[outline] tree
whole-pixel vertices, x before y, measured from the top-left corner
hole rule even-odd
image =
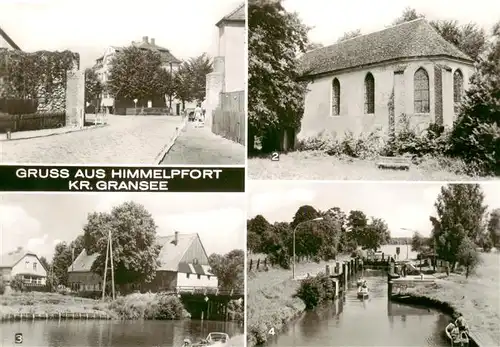
[[[480,254],[476,250],[476,245],[469,237],[465,237],[460,244],[457,251],[457,260],[459,264],[464,266],[466,270],[465,276],[468,278],[470,274],[474,272],[477,267],[481,262]]]
[[[247,248],[255,253],[263,252],[262,251],[264,244],[264,235],[266,231],[271,227],[270,223],[261,215],[254,216],[254,218],[247,220]]]
[[[136,47],[130,47],[116,53],[113,59],[110,71],[110,79],[108,83],[109,90],[115,98],[131,100],[138,99],[142,103],[151,98],[160,96],[163,92],[161,74],[162,76],[162,61],[159,53],[149,50],[142,50]]]
[[[437,217],[431,216],[430,219],[433,225],[432,235],[436,245],[436,252],[439,257],[450,262],[453,269],[458,259],[457,254],[462,241],[467,237],[472,240],[477,240],[478,236],[482,233],[484,226],[484,218],[486,210],[484,203],[484,195],[479,185],[475,184],[452,184],[442,187],[435,204]]]
[[[399,17],[392,22],[392,25],[396,25],[400,24],[417,19],[425,17],[423,14],[419,14],[415,9],[410,7],[406,7],[400,17]]]
[[[491,212],[490,217],[488,224],[488,230],[492,244],[495,248],[499,249],[500,247],[500,208],[497,208]]]
[[[213,71],[213,65],[210,59],[206,53],[204,53],[198,57],[190,58],[186,63],[186,68],[188,72],[191,76],[192,83],[190,86],[191,91],[190,91],[192,99],[202,103],[206,96],[206,76]]]
[[[297,227],[300,223],[306,222],[320,217],[320,213],[313,207],[309,205],[303,205],[298,209],[293,218],[293,220],[290,224],[290,227],[293,229]]]
[[[175,95],[175,88],[174,73],[165,69],[161,69],[155,77],[159,80],[154,84],[160,86],[159,93],[165,96],[166,100],[168,100],[168,106],[171,110],[172,106],[172,102]]]
[[[194,76],[190,72],[189,68],[188,63],[184,62],[179,68],[174,75],[175,94],[178,99],[182,101],[182,109],[185,110],[185,103],[195,100],[192,91],[192,87],[194,83]]]
[[[161,247],[156,244],[156,231],[157,227],[151,215],[142,205],[132,202],[126,202],[118,206],[114,207],[110,213],[92,213],[88,215],[87,223],[84,227],[85,241],[85,248],[89,254],[97,253],[98,255],[92,266],[91,270],[103,277],[108,239],[108,231],[112,232],[113,257],[115,284],[120,285],[145,282],[149,282],[155,277],[158,264],[158,257]]]
[[[41,258],[40,256],[40,260],[39,258],[41,264],[46,271],[49,271],[50,267],[50,266],[47,260],[43,255]]]
[[[372,217],[370,223],[366,227],[362,235],[361,246],[365,249],[370,249],[376,251],[379,247],[390,239],[390,235],[388,227],[384,220],[378,218]]]
[[[46,269],[50,272],[51,282],[54,286],[61,285],[68,286],[68,270],[76,258],[81,252],[84,248],[84,236],[80,234],[75,240],[68,244],[65,242],[58,243],[55,247],[55,250],[51,266]]]
[[[348,226],[348,239],[355,243],[356,247],[362,244],[363,235],[368,224],[368,219],[364,212],[357,210],[353,210],[349,212],[347,224]]]
[[[357,37],[361,35],[361,30],[359,29],[355,29],[357,30],[352,30],[344,33],[343,36],[338,39],[337,42],[338,43],[342,42],[349,39]]]
[[[491,42],[484,55],[478,59],[476,71],[470,80],[470,84],[462,103],[460,112],[455,122],[451,135],[451,155],[464,159],[471,167],[484,174],[500,175],[500,152],[497,148],[500,148],[500,28],[500,21],[493,31]]]
[[[209,263],[212,273],[217,276],[219,283],[219,288],[222,290],[231,290],[244,291],[244,250],[235,249],[225,255],[215,254],[210,255],[209,259]]]
[[[419,232],[415,232],[411,240],[411,249],[412,251],[421,252],[425,249],[427,244],[426,240]]]
[[[85,98],[86,102],[90,102],[94,101],[99,98],[99,97],[103,91],[103,86],[99,79],[95,70],[91,68],[87,68],[85,71]]]
[[[250,0],[248,6],[249,49],[248,74],[248,151],[254,151],[254,141],[256,137],[262,139],[262,150],[267,153],[280,148],[278,132],[285,129],[298,129],[303,115],[303,101],[306,88],[304,84],[298,81],[300,75],[299,62],[296,58],[298,53],[305,53],[308,42],[307,36],[308,28],[302,24],[297,14],[287,12],[282,5],[280,0],[271,2],[266,0]]]

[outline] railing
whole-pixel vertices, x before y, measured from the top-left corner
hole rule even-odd
[[[209,294],[219,296],[217,295],[226,296],[243,296],[245,292],[237,290],[221,290],[217,288],[209,287],[187,286],[180,286],[176,288],[175,293],[180,294],[186,293],[193,294],[198,294],[205,295]]]

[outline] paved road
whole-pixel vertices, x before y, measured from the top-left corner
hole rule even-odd
[[[108,116],[108,126],[100,128],[64,134],[60,134],[51,136],[0,142],[0,157],[3,164],[7,163],[60,164],[154,164],[155,158],[168,143],[182,121],[180,117],[170,116]]]
[[[211,132],[209,128],[197,128],[190,121],[175,142],[173,146],[166,155],[161,163],[163,165],[223,165],[245,165],[246,150],[244,146],[216,135]]]

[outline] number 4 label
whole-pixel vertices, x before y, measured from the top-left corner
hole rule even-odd
[[[270,335],[275,335],[275,329],[273,328],[271,328],[268,333]]]

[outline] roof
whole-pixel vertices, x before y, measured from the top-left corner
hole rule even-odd
[[[199,237],[197,233],[189,234],[180,234],[179,232],[177,245],[174,243],[175,235],[163,236],[157,237],[156,243],[162,247],[158,257],[159,263],[157,270],[164,271],[170,271],[188,273],[192,273],[212,275],[209,271],[209,266],[203,265],[181,263],[182,258],[195,239]],[[77,257],[72,265],[68,268],[68,272],[87,272],[91,270],[92,265],[99,255],[100,254],[96,253],[89,255],[85,249]]]
[[[311,76],[383,62],[404,58],[427,57],[447,57],[461,60],[472,64],[473,60],[468,56],[446,40],[431,26],[427,20],[422,18],[403,23],[383,30],[349,39],[329,46],[316,49],[306,53],[299,58],[300,68],[304,76]]]
[[[226,15],[216,23],[216,26],[220,26],[224,23],[231,22],[245,22],[246,18],[245,8],[246,8],[244,3],[242,3],[235,9],[228,14]]]
[[[21,50],[20,48],[10,37],[1,27],[0,29],[0,35],[13,49],[17,50]]]
[[[12,268],[18,263],[27,255],[32,255],[38,258],[38,257],[35,253],[25,249],[21,247],[19,247],[19,248],[6,254],[1,255],[0,258],[0,268]]]
[[[159,53],[161,57],[161,61],[164,63],[181,63],[181,61],[174,56],[167,48],[162,47],[155,44],[151,44],[151,42],[137,41],[139,42],[132,42],[131,46],[136,47],[142,49],[151,50]],[[109,46],[117,52],[121,51],[128,47]],[[104,59],[104,55],[96,59],[96,64],[98,64],[100,60]]]

